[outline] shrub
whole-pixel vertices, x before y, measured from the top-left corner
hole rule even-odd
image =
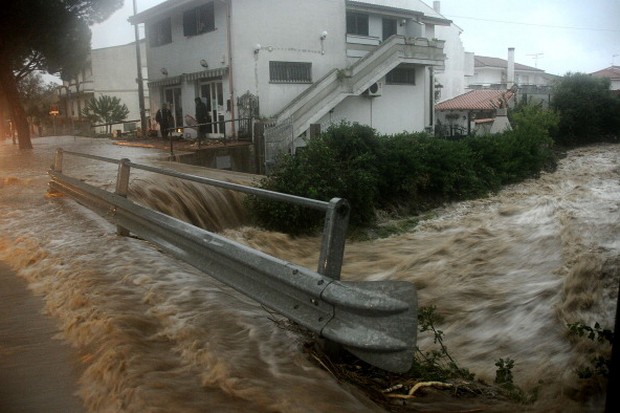
[[[553,140],[550,133],[557,128],[559,119],[555,111],[544,109],[537,105],[526,105],[513,114],[514,124],[514,129],[503,136],[508,146],[506,150],[509,155],[507,159],[504,159],[507,168],[504,169],[504,184],[517,181],[538,175],[542,169],[555,166],[553,149]]]
[[[613,346],[614,342],[614,331],[607,329],[603,329],[597,321],[593,327],[580,322],[570,323],[567,326],[571,335],[586,338],[594,343],[598,343],[599,347],[592,351],[589,365],[580,366],[575,370],[580,379],[587,379],[598,376],[607,378],[611,369],[612,361],[610,356],[600,354],[605,353],[606,347]]]
[[[555,158],[551,133],[556,130],[559,120],[558,116],[554,111],[542,108],[540,105],[526,104],[520,106],[511,113],[513,129],[502,134],[466,138],[466,142],[474,153],[479,176],[489,190],[494,191],[499,189],[503,185],[514,183],[527,178],[536,176],[544,169],[552,169],[555,165]]]
[[[120,98],[103,95],[96,99],[92,97],[86,102],[86,106],[82,110],[82,115],[93,122],[98,122],[105,123],[106,125],[107,132],[111,134],[112,130],[112,124],[121,122],[126,119],[129,112],[129,110],[126,105],[121,102]]]
[[[568,73],[555,85],[553,93],[552,106],[560,115],[559,130],[555,140],[561,144],[568,145],[585,144],[600,141],[608,135],[618,135],[620,131],[620,97],[613,95],[610,90],[610,83],[609,79],[593,77],[583,73]]]
[[[375,222],[375,207],[387,208],[394,206],[420,211],[444,201],[459,200],[482,196],[499,189],[502,185],[537,175],[543,168],[553,164],[552,140],[548,132],[557,125],[557,116],[552,112],[539,107],[526,105],[513,114],[514,130],[492,136],[470,137],[460,140],[451,140],[434,137],[424,133],[406,133],[379,137],[374,129],[358,124],[342,123],[331,127],[324,133],[308,142],[306,147],[298,150],[296,155],[281,155],[270,174],[259,183],[265,189],[326,201],[334,197],[346,198],[351,206],[350,223],[354,226],[369,226]],[[249,197],[249,208],[259,224],[267,228],[295,234],[313,231],[322,223],[323,214],[288,204]]]
[[[420,141],[419,149],[423,166],[422,171],[427,178],[423,189],[426,194],[433,196],[439,196],[445,199],[466,199],[485,194],[486,190],[477,175],[475,163],[476,157],[464,140],[450,140],[438,138],[433,138],[429,136]]]
[[[424,167],[422,157],[419,149],[420,141],[426,137],[425,133],[413,134],[403,133],[384,137],[378,163],[379,173],[378,187],[379,197],[379,204],[384,207],[390,206],[394,203],[406,203],[418,201],[428,179],[423,169]]]
[[[374,130],[366,126],[342,123],[331,127],[323,134],[309,141],[306,147],[298,150],[296,155],[281,155],[270,174],[260,182],[260,186],[265,189],[327,201],[335,197],[347,198],[351,206],[350,221],[352,225],[360,225],[373,221],[377,195],[377,175],[375,151],[380,147]],[[311,232],[321,224],[324,214],[305,208],[275,201],[267,201],[254,197],[248,197],[250,209],[260,224],[268,228],[295,234]]]

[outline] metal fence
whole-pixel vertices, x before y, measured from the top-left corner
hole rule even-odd
[[[417,305],[415,288],[411,283],[401,281],[353,282],[339,280],[348,226],[349,206],[346,200],[335,198],[328,202],[304,198],[149,166],[134,163],[127,159],[119,160],[58,149],[54,163],[50,171],[50,190],[66,194],[102,215],[117,225],[117,234],[124,235],[131,233],[156,243],[169,253],[216,279],[327,339],[342,346],[365,361],[388,371],[403,372],[410,368],[415,347],[417,327]],[[293,203],[325,212],[325,221],[318,265],[316,271],[282,260],[164,214],[139,205],[127,199],[131,169],[142,170],[275,200]],[[118,171],[115,192],[109,192],[62,173],[64,155],[74,156],[118,164]]]
[[[264,132],[265,158],[265,166],[268,171],[270,165],[272,165],[276,158],[281,153],[288,153],[292,154],[294,151],[293,123],[292,118],[286,118],[273,125],[265,125]]]

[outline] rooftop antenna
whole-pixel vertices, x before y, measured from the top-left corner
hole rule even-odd
[[[619,54],[614,54],[613,53],[612,58],[611,66],[614,66],[615,62],[615,57],[619,56]]]
[[[535,61],[535,66],[537,69],[537,64],[539,57],[545,54],[543,53],[534,53],[532,54],[527,54],[527,56],[532,56]]]

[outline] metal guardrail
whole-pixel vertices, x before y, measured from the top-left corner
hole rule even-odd
[[[113,222],[122,236],[131,233],[156,243],[168,252],[203,272],[327,339],[340,345],[363,360],[385,370],[404,373],[411,367],[416,340],[417,326],[417,300],[414,285],[403,281],[353,282],[339,280],[349,213],[349,206],[346,200],[336,198],[328,202],[304,198],[133,163],[127,159],[119,160],[58,149],[50,172],[50,190],[66,194]],[[327,212],[317,272],[282,260],[164,214],[139,205],[127,199],[131,168],[139,169],[268,198],[294,203]],[[109,192],[62,173],[64,154],[118,164],[118,172],[115,193]]]

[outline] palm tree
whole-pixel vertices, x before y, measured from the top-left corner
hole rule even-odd
[[[121,103],[121,100],[117,97],[113,97],[106,95],[102,95],[96,99],[93,97],[87,102],[85,107],[82,111],[82,115],[93,122],[105,124],[107,133],[111,133],[113,124],[121,122],[126,119],[129,112],[129,110],[126,105]]]

